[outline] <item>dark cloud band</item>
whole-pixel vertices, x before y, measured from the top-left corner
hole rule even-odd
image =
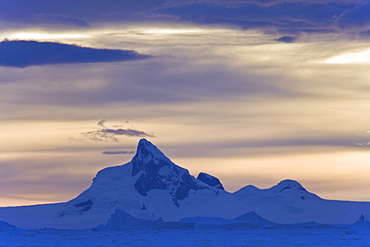
[[[149,56],[140,54],[134,51],[127,50],[98,49],[58,43],[18,40],[11,41],[5,40],[0,43],[0,66],[18,67],[21,68],[34,65],[59,64],[74,63],[86,63],[109,62],[113,62],[143,59],[148,58]]]
[[[160,21],[168,22],[183,21],[205,24],[220,24],[233,25],[244,28],[251,28],[274,29],[280,33],[321,32],[353,32],[361,33],[370,30],[370,2],[365,0],[236,0],[144,0],[139,2],[131,1],[109,1],[97,0],[92,4],[85,0],[63,1],[38,1],[28,5],[26,1],[16,0],[8,1],[0,0],[0,21],[4,22],[9,25],[22,23],[27,26],[31,25],[42,26],[65,26],[81,28],[88,28],[97,23],[123,23],[129,21],[141,22]],[[80,6],[84,6],[83,11]]]

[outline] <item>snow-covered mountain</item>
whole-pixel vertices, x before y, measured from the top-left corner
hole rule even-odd
[[[269,189],[259,189],[251,185],[245,187],[233,193],[226,192],[218,178],[205,173],[200,173],[196,179],[185,169],[176,165],[149,141],[143,139],[138,142],[137,152],[130,162],[120,166],[106,168],[98,172],[91,186],[71,201],[63,203],[31,206],[0,208],[0,219],[18,227],[27,228],[41,228],[46,227],[79,229],[84,228],[93,228],[107,223],[114,213],[121,215],[128,215],[138,219],[154,221],[178,221],[183,218],[202,217],[218,217],[228,220],[233,219],[252,211],[266,219],[278,223],[293,223],[313,221],[324,223],[353,223],[362,214],[370,216],[370,202],[350,202],[325,200],[310,192],[297,182],[292,180],[285,180]]]

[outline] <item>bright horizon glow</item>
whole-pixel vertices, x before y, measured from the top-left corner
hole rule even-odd
[[[369,63],[370,61],[370,49],[366,49],[368,50],[360,51],[355,51],[346,53],[333,57],[330,58],[324,61],[324,63],[340,64],[363,63]]]
[[[196,177],[199,172],[205,172],[218,177],[224,186],[226,191],[234,192],[248,185],[253,185],[261,189],[267,189],[272,187],[281,181],[287,179],[292,179],[298,181],[309,191],[325,199],[338,200],[369,201],[369,196],[366,195],[366,188],[357,189],[353,180],[354,176],[357,183],[366,183],[368,178],[367,175],[370,171],[368,164],[370,158],[370,154],[365,152],[357,152],[352,152],[324,153],[313,155],[297,155],[290,157],[286,157],[278,155],[265,158],[261,157],[239,158],[223,158],[219,159],[201,158],[197,159],[175,158],[169,157],[174,163],[190,171],[190,174]],[[80,170],[81,190],[77,194],[65,191],[62,196],[63,191],[54,190],[52,198],[40,193],[34,192],[33,196],[26,194],[18,196],[20,197],[13,196],[1,202],[0,206],[17,206],[68,201],[72,199],[89,187],[92,179],[99,170],[109,166],[122,165],[130,161],[134,154],[129,155],[125,155],[126,161],[121,163],[106,165],[93,172],[92,168],[84,167],[88,170]],[[342,185],[335,185],[326,180],[328,176],[332,176],[343,181]],[[351,170],[346,169],[349,163],[355,163]],[[69,171],[71,175],[76,172],[70,166]],[[164,153],[168,156],[165,150],[158,146]],[[56,154],[54,154],[61,158],[63,154]],[[84,162],[84,157],[80,157],[80,161]],[[337,172],[346,171],[345,175]],[[353,197],[343,196],[348,193]],[[38,156],[38,160],[42,160],[42,156]],[[320,174],[316,172],[321,169],[322,170]],[[100,157],[100,161],[105,160]],[[286,172],[287,168],[291,172]],[[77,157],[78,153],[73,156]],[[323,165],[326,169],[322,169]],[[337,191],[339,187],[341,191]]]

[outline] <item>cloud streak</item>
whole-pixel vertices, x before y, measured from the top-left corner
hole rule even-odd
[[[117,127],[118,128],[109,128],[105,126],[105,124],[106,120],[100,120],[97,125],[99,126],[99,129],[81,133],[84,137],[90,140],[100,142],[109,142],[111,141],[115,142],[119,142],[118,138],[119,136],[138,137],[154,137],[154,135],[149,134],[143,131],[127,128],[126,129]]]
[[[102,153],[102,154],[109,155],[113,155],[128,154],[133,154],[136,152],[134,151],[105,151],[103,152]]]
[[[57,64],[80,63],[116,62],[121,61],[135,60],[148,58],[149,56],[140,54],[134,51],[128,50],[122,50],[100,49],[91,48],[52,42],[44,42],[20,40],[8,41],[10,40],[5,40],[0,43],[0,66],[16,67],[21,68],[37,65]]]
[[[370,142],[364,142],[362,143],[357,143],[355,144],[361,147],[370,147]]]

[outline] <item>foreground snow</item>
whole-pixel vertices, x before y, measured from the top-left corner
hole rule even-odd
[[[236,229],[214,228],[200,229],[176,230],[149,230],[105,231],[83,230],[60,230],[48,229],[38,230],[0,229],[0,246],[4,247],[9,246],[90,246],[168,246],[247,246],[260,247],[272,246],[276,247],[283,246],[344,246],[348,247],[365,246],[370,246],[370,231],[361,233],[349,232],[347,228],[332,228],[324,229],[316,228],[312,229],[308,228],[283,229],[285,228],[267,229]]]

